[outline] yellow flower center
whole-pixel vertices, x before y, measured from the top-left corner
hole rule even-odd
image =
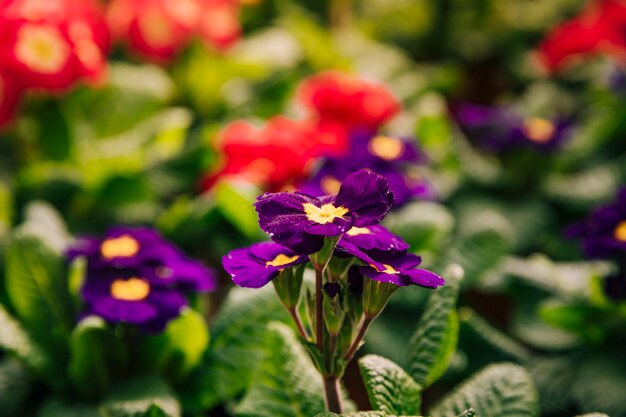
[[[540,143],[546,143],[553,139],[554,134],[556,129],[554,125],[551,121],[541,118],[535,117],[531,117],[524,121],[523,126],[524,132],[528,139],[535,142]]]
[[[386,160],[393,160],[399,157],[402,153],[404,149],[404,145],[402,141],[396,138],[385,136],[377,136],[371,140],[369,144],[369,151],[374,155]]]
[[[140,31],[149,45],[153,47],[161,47],[166,46],[172,42],[173,32],[173,28],[169,20],[164,16],[162,12],[154,9],[145,12],[140,18],[138,22]]]
[[[277,267],[283,266],[293,262],[298,259],[298,255],[290,256],[288,256],[284,254],[279,254],[271,261],[267,261],[266,263],[266,267],[272,266]]]
[[[338,179],[334,177],[329,175],[322,178],[321,183],[320,181],[322,191],[326,194],[330,195],[333,194],[337,194],[340,188],[341,183]]]
[[[343,207],[336,207],[331,203],[325,204],[320,207],[315,206],[314,204],[308,203],[304,203],[303,207],[306,214],[308,220],[312,221],[319,224],[325,224],[333,222],[337,218],[342,218],[349,210]]]
[[[356,227],[357,226],[353,227],[349,230],[347,231],[347,235],[352,236],[354,236],[366,234],[371,234],[371,232],[368,228]]]
[[[112,283],[110,291],[112,297],[118,300],[129,301],[140,301],[145,299],[150,294],[150,286],[148,282],[140,278],[133,277],[129,279],[117,279]]]
[[[139,242],[129,235],[123,235],[116,238],[110,238],[105,240],[101,245],[101,254],[105,259],[109,259],[121,257],[131,257],[136,255],[140,248]]]
[[[59,72],[68,61],[70,54],[70,49],[68,43],[63,39],[59,30],[53,27],[30,24],[25,24],[19,31],[15,49],[16,58],[30,69],[36,72],[46,74],[51,74]]]
[[[626,242],[626,220],[619,222],[614,231],[614,237],[618,240],[625,242]]]
[[[383,270],[379,269],[376,265],[372,264],[369,265],[379,272],[389,274],[397,274],[400,272],[391,266],[387,264],[383,264],[383,266],[386,268]]]

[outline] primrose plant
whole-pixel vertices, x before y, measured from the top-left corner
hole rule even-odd
[[[370,324],[381,312],[394,292],[401,286],[416,285],[434,289],[444,284],[444,280],[435,273],[418,268],[422,258],[408,252],[408,244],[379,224],[394,203],[394,197],[385,178],[369,170],[360,170],[347,177],[337,194],[318,198],[296,192],[266,193],[258,198],[255,204],[261,227],[273,241],[254,244],[248,248],[234,250],[224,257],[223,264],[237,286],[259,289],[272,281],[280,300],[291,315],[302,342],[324,380],[325,398],[328,411],[342,413],[342,407],[339,384],[346,367],[357,351]],[[308,265],[315,271],[315,290],[302,291],[303,275]]]

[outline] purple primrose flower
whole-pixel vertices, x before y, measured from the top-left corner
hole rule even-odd
[[[354,256],[360,259],[367,259],[367,263],[374,262],[366,253],[373,251],[386,252],[384,251],[402,252],[406,252],[409,246],[402,238],[390,232],[381,225],[375,225],[367,227],[353,227],[342,236],[337,246],[337,251],[339,254],[344,253]]]
[[[385,178],[369,170],[361,170],[348,176],[341,186],[336,196],[327,196],[319,198],[296,192],[268,193],[258,197],[255,207],[259,215],[259,226],[277,243],[289,248],[299,254],[313,254],[322,248],[325,236],[339,236],[354,226],[363,227],[378,224],[387,213],[394,201],[394,197]]]
[[[412,199],[431,199],[435,197],[435,193],[431,186],[411,169],[425,162],[426,157],[417,146],[414,140],[381,135],[373,136],[368,132],[357,132],[352,135],[350,152],[342,156],[325,158],[313,177],[309,180],[299,185],[298,189],[308,195],[321,196],[337,193],[342,182],[352,173],[362,169],[370,169],[386,178],[395,197],[394,207],[400,207]]]
[[[582,247],[583,251],[587,257],[597,259],[604,259],[606,258],[618,260],[626,263],[626,186],[618,192],[616,200],[610,204],[598,208],[591,213],[586,220],[572,226],[566,230],[566,236],[570,238],[576,237],[582,239]]]
[[[83,315],[95,314],[112,323],[124,322],[136,325],[147,331],[159,331],[186,306],[185,291],[209,291],[215,288],[216,280],[213,274],[199,262],[189,259],[178,249],[164,240],[153,229],[117,227],[109,230],[102,239],[88,237],[79,239],[70,249],[66,255],[71,259],[83,255],[87,261],[87,272],[81,291],[87,308]]]
[[[225,269],[231,276],[235,284],[241,287],[256,288],[263,287],[279,274],[282,270],[308,261],[307,257],[299,255],[288,249],[278,244],[271,242],[263,242],[254,244],[247,248],[235,249],[223,257],[223,265]]]
[[[558,149],[571,135],[571,121],[563,119],[551,120],[539,117],[522,117],[511,108],[506,106],[488,106],[469,104],[462,104],[455,113],[457,121],[461,129],[475,145],[487,151],[497,153],[507,151],[522,146],[548,151]]]
[[[369,258],[374,261],[366,266],[359,267],[359,271],[365,276],[376,281],[390,283],[400,286],[416,285],[431,288],[435,288],[444,285],[444,280],[436,274],[428,270],[417,268],[421,263],[421,257],[410,253],[402,252],[392,252],[384,252],[370,253]]]

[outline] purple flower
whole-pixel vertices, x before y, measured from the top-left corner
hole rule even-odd
[[[582,247],[583,251],[588,258],[601,259],[606,258],[620,260],[626,263],[626,186],[618,192],[616,200],[613,203],[600,207],[592,212],[587,219],[566,229],[566,236],[572,238],[577,237],[582,240]]]
[[[394,207],[399,207],[412,199],[432,199],[435,195],[434,190],[426,181],[413,173],[411,169],[426,161],[426,157],[417,146],[414,140],[381,135],[373,136],[368,132],[357,132],[352,135],[350,152],[343,156],[325,158],[314,176],[309,180],[299,185],[298,189],[308,195],[319,196],[337,193],[342,181],[346,179],[350,174],[361,169],[369,169],[385,177],[395,197]]]
[[[394,197],[385,178],[369,170],[361,170],[348,176],[341,186],[337,195],[318,198],[301,193],[267,193],[257,198],[255,206],[258,213],[260,226],[275,242],[291,249],[299,254],[310,254],[321,250],[325,236],[339,236],[354,226],[363,227],[378,224],[387,213],[394,201]]]
[[[263,287],[279,274],[284,269],[307,262],[307,256],[301,256],[286,248],[278,244],[271,242],[263,242],[254,244],[248,248],[235,249],[223,257],[223,265],[225,269],[231,276],[235,284],[241,287],[256,288]]]
[[[423,287],[434,288],[444,285],[444,280],[436,274],[428,270],[416,268],[421,264],[421,257],[410,253],[389,251],[378,253],[372,258],[374,262],[359,268],[359,271],[365,276],[371,279],[381,282],[394,284],[398,286],[418,285]]]
[[[337,252],[352,255],[369,263],[374,262],[368,254],[370,251],[383,252],[389,251],[398,252],[405,252],[410,247],[402,238],[390,232],[384,227],[380,225],[365,227],[353,227],[342,236],[337,246]]]
[[[564,119],[551,120],[538,117],[522,117],[511,108],[504,106],[488,106],[469,104],[462,104],[456,112],[456,118],[460,127],[470,140],[477,146],[487,151],[497,153],[507,151],[521,146],[534,148],[540,150],[553,150],[559,148],[571,135],[571,122]]]
[[[216,280],[212,273],[199,262],[188,258],[177,248],[163,239],[155,230],[144,228],[116,227],[108,230],[103,239],[88,237],[80,238],[70,249],[67,254],[70,259],[80,256],[86,256],[89,270],[97,270],[103,268],[113,268],[121,270],[130,268],[140,271],[142,276],[155,277],[172,286],[191,291],[210,291],[216,288]]]
[[[140,272],[131,268],[120,269],[110,268],[102,268],[94,270],[90,270],[81,291],[86,307],[82,316],[93,315],[99,316],[111,323],[126,323],[135,325],[147,332],[158,332],[163,330],[168,322],[179,315],[182,308],[187,305],[186,299],[180,291],[164,285],[158,279],[142,276]]]

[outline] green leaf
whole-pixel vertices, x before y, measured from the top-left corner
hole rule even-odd
[[[4,358],[0,363],[0,417],[8,417],[17,415],[22,404],[30,392],[32,384],[32,380],[27,370],[22,363],[12,358]]]
[[[381,411],[358,411],[360,412],[355,412],[339,414],[329,412],[320,413],[314,416],[316,417],[396,417],[394,416],[390,416]]]
[[[257,239],[261,233],[258,224],[258,217],[253,205],[255,198],[260,194],[260,190],[253,186],[236,185],[223,182],[217,186],[214,194],[218,208],[231,224],[247,237],[253,239]]]
[[[37,340],[48,347],[57,354],[62,355],[66,349],[66,339],[74,323],[74,314],[72,306],[72,301],[67,285],[64,264],[62,257],[36,237],[28,234],[23,230],[18,230],[13,234],[6,251],[6,287],[10,302],[27,329],[35,336]]]
[[[433,417],[447,417],[460,414],[471,407],[482,417],[533,417],[538,415],[538,402],[536,390],[530,377],[524,368],[510,363],[502,363],[488,366],[467,380],[437,403],[428,413]]]
[[[578,374],[572,386],[571,392],[577,404],[577,409],[583,412],[593,412],[600,410],[612,416],[622,416],[626,414],[626,403],[624,395],[626,391],[626,364],[624,360],[623,346],[619,344],[612,347],[605,346],[602,352],[590,355],[590,352],[573,365],[577,368]]]
[[[306,417],[314,415],[324,409],[323,385],[321,377],[303,348],[298,341],[292,329],[283,323],[272,323],[268,326],[265,347],[265,353],[251,387],[235,410],[237,416],[244,417]]]
[[[196,411],[210,409],[219,403],[232,398],[242,393],[252,381],[252,375],[263,354],[263,344],[268,323],[274,321],[290,322],[289,316],[281,305],[272,288],[267,288],[260,290],[255,290],[236,288],[231,291],[211,329],[211,343],[201,367],[191,375],[191,381],[183,394],[187,409]]]
[[[201,314],[191,308],[187,308],[174,320],[170,322],[164,332],[158,335],[146,337],[145,345],[144,358],[147,366],[154,366],[159,371],[176,379],[187,374],[198,365],[209,344],[209,335],[207,326]]]
[[[91,316],[82,320],[75,328],[70,338],[70,360],[68,372],[76,390],[88,399],[96,399],[107,392],[119,376],[128,366],[128,351],[123,342],[115,336],[113,332],[101,318],[95,316]]]
[[[181,417],[181,409],[178,401],[166,383],[156,376],[145,376],[133,380],[118,386],[112,391],[102,403],[100,409],[101,413],[107,417]]]
[[[410,416],[419,414],[421,405],[421,388],[403,369],[393,362],[385,358],[375,355],[367,355],[359,360],[359,366],[365,385],[371,405],[374,409],[389,414]]]
[[[473,408],[471,408],[456,416],[459,417],[475,417],[476,414]]]
[[[452,265],[442,274],[446,281],[444,286],[434,291],[429,298],[424,312],[412,337],[409,346],[409,360],[410,374],[419,385],[425,388],[441,377],[449,365],[456,348],[458,340],[459,324],[456,307],[463,271],[460,267]]]
[[[25,207],[25,221],[18,227],[21,233],[37,237],[52,250],[58,254],[63,254],[72,238],[69,233],[63,219],[53,206],[46,202],[40,201],[32,201]]]
[[[494,327],[471,308],[463,307],[459,313],[461,321],[461,328],[467,331],[471,338],[470,343],[477,345],[481,345],[481,354],[484,354],[483,347],[488,347],[504,359],[511,360],[518,362],[525,362],[531,357],[531,353],[521,344],[504,333]],[[476,343],[477,339],[481,343]]]
[[[442,243],[450,234],[454,228],[455,220],[449,209],[441,204],[430,202],[420,201],[410,203],[396,212],[389,215],[386,221],[391,231],[397,233],[401,233],[402,237],[411,245],[412,249],[420,253],[424,250],[437,250]]]
[[[68,402],[68,401],[56,398],[53,398],[46,401],[37,413],[37,417],[104,417],[94,405],[77,402]]]

